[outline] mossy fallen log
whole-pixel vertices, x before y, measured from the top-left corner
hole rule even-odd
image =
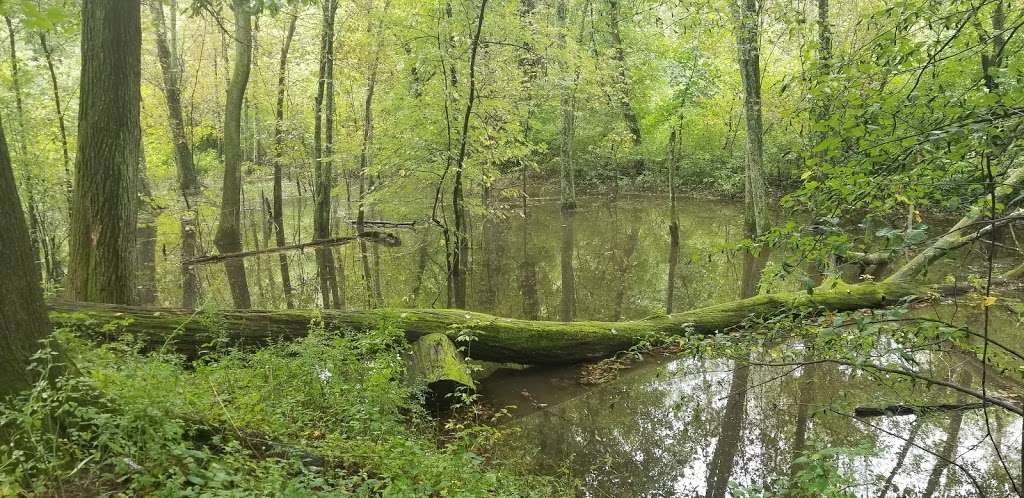
[[[481,360],[530,364],[566,364],[605,358],[660,336],[719,333],[785,313],[820,314],[827,311],[844,311],[882,307],[957,289],[900,282],[871,282],[816,290],[812,294],[803,291],[768,294],[673,314],[619,322],[585,321],[574,322],[528,321],[454,309],[382,309],[354,311],[317,310],[229,310],[206,312],[177,309],[160,309],[84,303],[59,302],[51,304],[51,319],[56,323],[80,323],[84,320],[92,323],[92,329],[105,329],[110,338],[132,333],[148,350],[167,346],[191,358],[201,356],[211,342],[224,341],[242,347],[258,347],[272,341],[291,340],[305,336],[312,318],[321,318],[328,329],[346,329],[363,330],[390,323],[402,329],[411,342],[429,334],[440,333],[466,349],[467,356]]]
[[[412,350],[407,360],[409,379],[415,384],[427,387],[427,405],[438,406],[449,405],[453,400],[450,396],[460,391],[467,392],[475,392],[475,383],[461,352],[447,335],[440,333],[432,333],[421,337],[413,343]]]

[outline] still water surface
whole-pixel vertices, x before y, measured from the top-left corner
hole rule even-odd
[[[850,416],[854,407],[916,402],[951,403],[966,401],[942,389],[904,383],[897,389],[865,372],[829,363],[808,367],[736,367],[731,359],[711,357],[653,357],[622,373],[617,380],[595,387],[580,386],[577,367],[502,369],[482,382],[482,391],[492,406],[514,406],[512,426],[522,430],[507,454],[539,472],[572,476],[582,482],[582,496],[763,496],[802,468],[793,462],[795,453],[831,456],[841,477],[843,496],[1006,496],[1012,491],[988,435],[990,431],[1008,468],[1019,479],[1021,464],[1021,419],[996,409],[972,410],[912,416],[859,419]],[[615,202],[586,198],[572,217],[562,214],[555,203],[532,203],[525,211],[515,201],[497,210],[499,214],[474,224],[468,307],[502,316],[558,320],[570,305],[573,318],[611,320],[642,317],[664,312],[668,267],[668,202],[661,197],[628,197]],[[678,310],[730,300],[737,295],[741,260],[734,250],[741,237],[741,207],[734,202],[686,198],[679,203],[680,243],[674,308]],[[400,231],[402,247],[378,249],[379,263],[375,264],[387,306],[445,307],[445,266],[440,232],[421,221],[417,229]],[[977,386],[981,374],[977,362],[964,356],[920,354],[915,360],[935,376]],[[350,308],[368,303],[359,256],[354,245],[335,250],[347,273],[346,288]],[[291,258],[300,306],[316,306],[317,293],[312,253]],[[1018,315],[1000,307],[993,333],[1009,344],[1022,345]],[[958,302],[920,311],[968,322],[977,320]],[[996,382],[990,373],[990,388],[1007,397],[1020,396],[1023,390],[1017,373]],[[290,210],[295,214],[290,236],[306,241],[310,227],[301,223],[309,205],[300,199]],[[423,212],[422,206],[412,205],[374,213],[380,219],[403,220]],[[248,261],[250,276],[258,272],[272,279],[272,261]],[[264,308],[279,306],[269,282],[266,290],[254,291]],[[204,271],[209,286],[217,289],[220,272]]]

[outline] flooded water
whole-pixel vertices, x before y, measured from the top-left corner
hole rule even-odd
[[[509,426],[522,431],[504,456],[524,462],[534,471],[573,477],[582,483],[581,496],[768,496],[783,487],[786,479],[817,479],[838,489],[836,496],[1005,496],[1013,493],[1003,465],[1016,477],[1021,473],[1021,419],[998,408],[935,412],[919,416],[852,417],[855,408],[905,404],[967,403],[975,401],[923,383],[897,382],[847,366],[824,363],[799,368],[763,366],[737,367],[733,360],[715,355],[696,357],[652,357],[623,372],[613,381],[597,386],[581,386],[578,367],[501,369],[482,382],[481,389],[491,406],[514,406]],[[587,198],[572,216],[563,215],[554,202],[534,202],[525,210],[514,202],[496,208],[498,214],[486,219],[474,218],[468,307],[503,316],[539,319],[602,319],[640,318],[665,311],[669,244],[667,200],[659,197],[631,197],[612,202]],[[673,307],[678,310],[734,299],[738,292],[740,260],[734,249],[741,238],[739,205],[725,201],[686,198],[679,204],[680,248]],[[400,230],[401,248],[374,248],[373,268],[386,306],[445,307],[445,254],[440,231],[415,215],[425,212],[419,203],[373,212],[375,220],[417,221],[417,228]],[[911,360],[940,378],[977,387],[982,374],[977,361],[962,354],[920,352]],[[356,245],[335,249],[344,270],[348,306],[358,308],[371,302]],[[290,255],[298,306],[317,306],[315,269],[312,253]],[[251,281],[259,274],[259,289],[252,290],[259,307],[281,307],[280,290],[274,288],[275,261],[252,258],[247,263]],[[1006,399],[1024,399],[1019,372],[987,372],[987,388]],[[1001,306],[991,334],[1007,344],[1022,345],[1018,315]],[[918,312],[977,324],[976,305],[956,303]],[[289,206],[295,217],[288,222],[289,238],[308,241],[311,227],[302,223],[305,200]],[[220,267],[209,267],[201,273],[214,301],[226,299]],[[254,228],[262,222],[258,210],[248,210]],[[163,277],[173,282],[173,265],[168,260]],[[773,351],[754,352],[755,363]]]

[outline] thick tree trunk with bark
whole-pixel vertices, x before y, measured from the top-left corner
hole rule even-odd
[[[241,113],[251,67],[252,17],[250,2],[246,0],[234,0],[232,9],[235,17],[234,28],[234,55],[233,68],[228,86],[224,120],[224,174],[220,214],[214,244],[222,254],[242,251],[241,224],[240,220],[242,179],[241,162]],[[225,261],[226,275],[234,304],[237,309],[251,308],[251,300],[243,259],[232,259]]]
[[[37,380],[35,376],[37,372],[30,368],[33,356],[40,346],[39,341],[47,337],[51,331],[39,281],[40,275],[38,263],[34,258],[32,244],[16,187],[9,153],[3,129],[0,123],[0,219],[5,220],[5,227],[0,234],[0,283],[0,336],[0,400],[28,388]]]
[[[140,159],[141,131],[140,127],[141,41],[140,5],[138,0],[86,0],[82,7],[82,54],[77,156],[70,236],[70,261],[68,292],[71,298],[82,301],[128,304],[136,301],[134,261],[137,201],[136,172]]]

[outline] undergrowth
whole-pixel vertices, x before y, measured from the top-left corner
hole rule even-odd
[[[466,423],[441,424],[422,408],[422,393],[404,382],[404,365],[401,354],[406,343],[400,332],[386,325],[367,333],[328,332],[316,324],[303,341],[271,346],[251,353],[223,349],[206,355],[201,362],[188,362],[171,353],[142,354],[128,342],[98,346],[65,329],[56,332],[81,374],[38,383],[33,389],[0,405],[0,496],[151,496],[155,497],[274,496],[561,496],[569,494],[568,481],[532,476],[523,469],[489,457],[490,449],[509,440],[513,430]],[[42,351],[32,368],[50,369],[54,356]]]

